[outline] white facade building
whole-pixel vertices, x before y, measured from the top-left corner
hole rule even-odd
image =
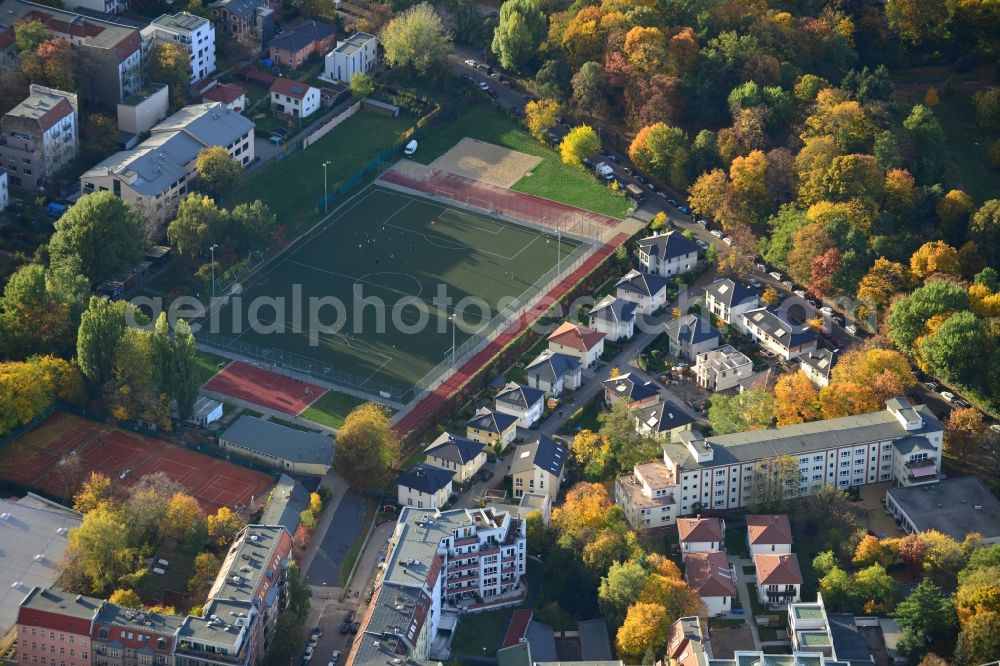
[[[694,517],[696,518],[678,518],[677,523],[678,534],[681,551],[685,553],[692,552],[710,552],[724,549],[724,537],[725,523],[721,519],[713,517],[709,518]]]
[[[293,117],[307,118],[317,111],[321,104],[321,97],[319,89],[310,85],[283,77],[278,77],[272,84],[270,91],[272,107],[279,113],[283,113]]]
[[[705,287],[705,304],[711,314],[718,319],[735,327],[742,332],[746,332],[739,315],[759,307],[759,296],[756,291],[729,278],[722,278]]]
[[[698,385],[705,389],[716,392],[723,391],[736,387],[739,383],[753,374],[753,367],[751,359],[730,345],[726,345],[715,350],[699,353],[696,357],[693,369]]]
[[[517,425],[523,428],[530,428],[541,418],[544,408],[545,391],[523,386],[512,382],[507,384],[495,398],[494,410],[517,418]]]
[[[642,239],[638,243],[637,254],[639,262],[645,271],[660,276],[672,276],[686,273],[694,269],[697,263],[699,248],[695,243],[676,231],[670,231]]]
[[[620,299],[633,302],[637,305],[637,313],[643,315],[649,315],[665,306],[667,299],[667,281],[664,277],[642,272],[635,270],[631,270],[622,277],[616,284],[616,296]]]
[[[735,594],[734,576],[725,551],[696,551],[684,553],[685,575],[689,585],[699,596],[705,605],[708,616],[724,615],[732,610],[732,599]]]
[[[610,340],[617,341],[630,339],[634,334],[634,328],[636,320],[637,307],[635,303],[609,294],[596,303],[589,313],[589,324],[592,329],[602,333]]]
[[[216,63],[215,27],[211,20],[185,12],[179,12],[173,15],[164,14],[154,20],[146,27],[141,30],[144,46],[146,53],[154,44],[167,43],[174,43],[187,50],[191,58],[190,80],[192,84],[206,77],[215,71]]]
[[[325,56],[324,65],[324,71],[325,77],[333,81],[348,83],[355,72],[372,73],[377,61],[378,41],[374,35],[362,32],[357,32],[345,40],[340,40],[335,48]]]

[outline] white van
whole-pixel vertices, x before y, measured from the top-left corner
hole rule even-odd
[[[404,155],[408,156],[413,155],[416,151],[419,143],[415,140],[410,140],[406,145],[404,149]]]

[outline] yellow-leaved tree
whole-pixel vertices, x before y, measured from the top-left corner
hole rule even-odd
[[[574,166],[582,164],[582,159],[597,152],[600,148],[600,142],[596,132],[593,128],[587,125],[582,125],[572,129],[563,139],[560,145],[560,152],[563,163]]]

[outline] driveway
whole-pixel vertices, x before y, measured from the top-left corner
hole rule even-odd
[[[334,512],[329,526],[325,532],[306,573],[306,584],[317,587],[342,587],[341,568],[346,555],[358,537],[367,527],[366,518],[366,499],[348,489],[344,494]]]

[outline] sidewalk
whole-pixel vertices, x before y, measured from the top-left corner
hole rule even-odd
[[[303,556],[300,569],[304,575],[308,572],[312,562],[323,541],[324,536],[329,528],[337,508],[347,490],[347,483],[332,469],[320,482],[319,487],[329,489],[330,497],[321,515],[311,540]]]
[[[745,613],[751,632],[756,650],[760,650],[762,646],[755,617],[752,612],[753,607],[748,589],[746,583],[751,582],[755,582],[756,578],[754,575],[747,575],[743,573],[743,566],[753,566],[753,561],[745,558],[740,558],[730,555],[730,561],[735,577],[736,590]]]

